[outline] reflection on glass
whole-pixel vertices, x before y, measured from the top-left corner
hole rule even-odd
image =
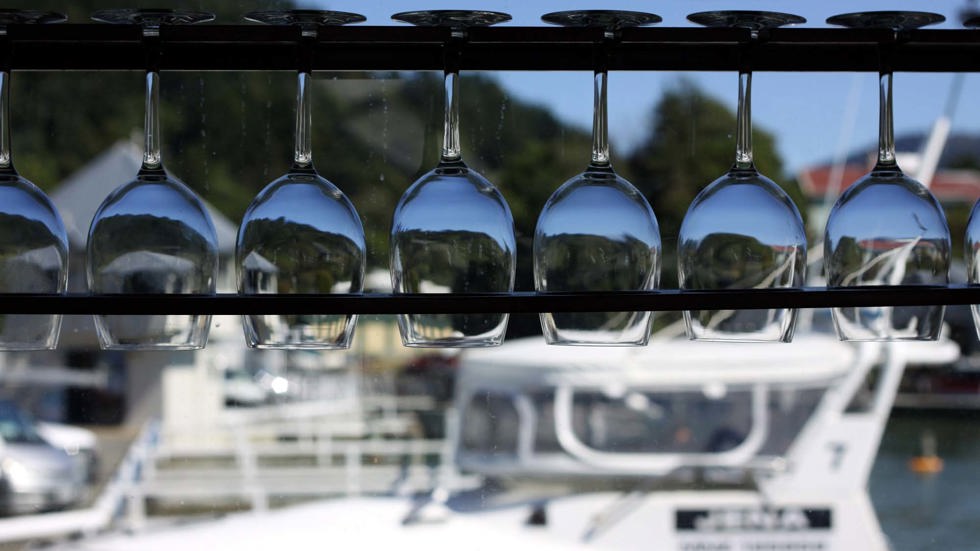
[[[950,260],[950,234],[942,207],[925,186],[904,174],[896,163],[892,119],[892,73],[883,71],[880,75],[880,111],[878,160],[871,173],[861,178],[842,194],[832,209],[826,226],[824,254],[829,287],[886,285],[947,285]],[[942,323],[944,306],[914,306],[910,307],[869,307],[832,309],[840,339],[863,341],[936,340]],[[915,12],[870,12],[841,15],[829,18],[828,23],[856,28],[909,29],[943,21],[942,15]]]
[[[461,157],[458,123],[458,70],[447,65],[445,76],[445,116],[444,139],[440,161],[436,168],[419,178],[401,197],[394,214],[391,237],[391,271],[394,293],[492,293],[513,291],[516,266],[516,244],[512,214],[501,193],[483,176],[466,166]],[[498,345],[502,343],[508,320],[508,314],[405,314],[398,317],[403,343],[411,347],[470,347]],[[464,39],[466,27],[492,24],[508,20],[510,16],[496,12],[440,10],[395,14],[393,19],[421,25],[438,25],[452,28],[453,41]]]
[[[739,75],[739,89],[735,163],[727,173],[702,190],[693,201],[683,221],[678,238],[679,282],[681,288],[691,290],[789,288],[803,286],[805,275],[807,246],[804,226],[798,209],[786,193],[774,182],[758,172],[753,163],[751,135],[751,73],[743,70]],[[788,342],[792,339],[797,312],[794,308],[753,310],[705,310],[684,312],[689,338],[696,340]],[[745,28],[751,31],[754,41],[759,30],[806,22],[802,17],[780,13],[745,11],[724,11],[691,14],[689,20],[708,26]]]
[[[607,123],[607,71],[600,67],[595,71],[593,145],[591,162],[585,171],[564,183],[547,201],[537,221],[533,250],[535,286],[539,292],[574,291],[627,291],[652,290],[659,286],[661,243],[658,223],[648,202],[632,184],[615,173],[610,162]],[[649,338],[652,312],[571,312],[539,314],[542,329],[548,344],[583,345],[645,345]],[[659,16],[635,12],[586,10],[550,13],[541,18],[548,22],[571,26],[600,27],[606,29],[607,40],[613,39],[619,28],[659,22]]]
[[[4,68],[0,70],[0,293],[62,294],[67,290],[68,242],[66,231],[59,215],[49,198],[31,182],[19,175],[13,166],[10,148],[9,72]],[[57,345],[62,315],[0,314],[0,350],[54,349]],[[52,23],[65,21],[66,17],[62,14],[24,10],[0,10],[0,35],[5,35],[9,24]]]
[[[298,73],[298,83],[294,159],[290,170],[261,191],[246,211],[238,234],[237,255],[239,291],[243,294],[338,293],[357,293],[362,290],[365,266],[366,246],[363,228],[359,217],[350,201],[338,188],[317,173],[312,160],[311,146],[310,71],[305,67]],[[243,315],[246,340],[249,346],[261,348],[315,348],[338,349],[348,348],[353,334],[356,315]],[[300,11],[251,12],[245,18],[266,23],[299,25],[305,41],[315,39],[318,25],[336,25],[364,21],[364,16],[341,12],[304,10]]]
[[[142,166],[135,179],[117,189],[106,198],[95,214],[88,234],[87,271],[90,292],[104,294],[214,294],[218,267],[217,237],[207,209],[196,195],[181,181],[169,175],[162,165],[158,117],[159,75],[152,65],[146,75],[146,108],[144,154]],[[205,345],[210,324],[210,315],[95,315],[95,322],[101,345],[108,349],[198,349]],[[100,22],[142,25],[144,40],[152,41],[158,36],[161,24],[202,22],[214,19],[210,14],[182,11],[126,9],[98,11],[92,17]]]

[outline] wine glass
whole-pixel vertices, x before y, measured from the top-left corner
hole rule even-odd
[[[391,271],[394,293],[505,293],[513,290],[516,266],[516,242],[512,214],[502,194],[484,177],[468,167],[461,158],[458,122],[458,69],[447,63],[445,74],[445,126],[441,158],[436,168],[419,178],[402,196],[394,213],[391,237]],[[398,317],[403,343],[410,347],[470,347],[498,345],[502,343],[508,319],[508,314],[403,314]],[[448,49],[464,38],[467,27],[488,25],[509,20],[510,16],[504,13],[481,11],[437,10],[395,14],[393,19],[418,25],[450,27],[453,35]]]
[[[775,183],[755,169],[752,156],[751,101],[751,72],[742,69],[739,74],[739,88],[735,162],[728,172],[702,190],[693,201],[682,223],[678,239],[679,284],[682,289],[699,290],[801,287],[804,283],[807,245],[804,226],[799,211],[788,195]],[[797,313],[795,309],[778,308],[755,310],[701,310],[684,312],[688,336],[693,340],[764,342],[788,342],[792,339]],[[758,40],[758,31],[806,21],[802,17],[781,13],[754,11],[717,11],[690,14],[688,20],[710,27],[733,27],[750,29],[752,41]]]
[[[980,284],[980,201],[977,201],[972,210],[968,220],[964,242],[965,254],[964,258],[967,265],[967,274],[968,282],[972,285]],[[964,26],[975,29],[980,27],[980,13],[970,11],[963,22]],[[974,304],[971,308],[972,315],[977,333],[980,338],[980,305]]]
[[[949,282],[950,234],[942,207],[925,186],[904,174],[896,163],[892,118],[892,72],[884,69],[880,74],[880,112],[878,158],[871,172],[857,181],[840,196],[830,213],[825,230],[824,253],[829,287],[889,285],[945,285]],[[901,306],[897,307],[862,307],[836,308],[832,310],[839,337],[843,340],[867,341],[934,340],[938,338],[944,311],[944,306]],[[826,21],[831,24],[864,29],[871,28],[890,29],[897,32],[943,21],[942,15],[920,12],[867,12],[833,16]]]
[[[155,60],[151,59],[146,75],[146,107],[143,163],[134,180],[119,187],[106,198],[96,212],[89,230],[87,249],[87,275],[90,292],[104,294],[214,294],[218,267],[217,237],[209,213],[200,199],[182,182],[168,174],[162,165],[158,116],[159,80]],[[96,329],[103,348],[145,350],[162,349],[179,350],[200,349],[206,344],[211,315],[101,315],[95,316]],[[172,10],[116,9],[95,12],[92,17],[96,21],[119,24],[139,24],[144,37],[151,49],[159,35],[161,25],[210,21],[214,15],[200,12]]]
[[[534,236],[533,251],[535,285],[538,292],[575,291],[631,291],[656,289],[659,285],[661,250],[661,241],[658,222],[647,200],[630,182],[615,173],[610,162],[607,123],[607,70],[601,66],[594,72],[594,117],[591,161],[585,171],[564,183],[547,201],[538,219]],[[644,345],[648,342],[652,312],[595,312],[543,313],[538,316],[548,344],[581,345]],[[605,29],[605,40],[613,40],[619,28],[657,23],[662,19],[657,15],[637,12],[602,10],[579,10],[549,13],[541,17],[544,21],[565,26],[596,27]]]
[[[316,173],[311,153],[310,67],[301,67],[298,73],[297,105],[293,164],[287,173],[267,185],[256,197],[246,211],[239,230],[236,250],[239,292],[243,294],[336,293],[360,293],[363,286],[366,250],[364,231],[359,217],[350,201],[337,187]],[[244,315],[243,320],[246,341],[251,348],[306,348],[345,349],[349,347],[356,321],[356,315]],[[333,11],[293,10],[250,12],[244,18],[264,23],[299,25],[304,42],[315,39],[319,25],[342,25],[366,20],[362,15]]]
[[[67,291],[68,250],[67,234],[60,216],[48,197],[31,182],[18,174],[12,162],[10,147],[9,71],[5,66],[0,69],[0,293],[32,293],[61,294]],[[62,315],[0,314],[0,350],[31,350],[54,349],[57,345]],[[2,9],[0,13],[0,37],[5,38],[8,25],[15,24],[61,23],[67,19],[63,14],[30,10]]]

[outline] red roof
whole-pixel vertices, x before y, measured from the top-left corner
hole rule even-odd
[[[980,171],[972,170],[938,170],[929,189],[941,202],[966,202],[973,203],[980,198]],[[800,173],[799,180],[802,191],[810,198],[821,199],[825,196],[834,168],[830,165],[824,165],[805,169]],[[855,164],[850,164],[843,167],[840,180],[841,186],[839,191],[842,192],[869,171],[869,166]]]

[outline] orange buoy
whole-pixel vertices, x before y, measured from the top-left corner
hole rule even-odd
[[[924,475],[929,475],[936,474],[942,471],[944,465],[943,461],[940,457],[933,455],[929,455],[927,456],[918,456],[911,458],[908,462],[908,466],[911,471],[917,474]]]
[[[942,459],[937,455],[936,448],[937,448],[935,435],[931,431],[927,431],[922,437],[921,442],[922,454],[911,458],[908,462],[908,468],[913,472],[920,475],[931,475],[936,474],[942,471],[944,464]]]

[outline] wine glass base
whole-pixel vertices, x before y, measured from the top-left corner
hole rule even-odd
[[[297,10],[265,10],[248,12],[243,16],[246,20],[273,25],[311,25],[338,26],[366,21],[366,17],[356,13],[326,10],[295,9]]]
[[[897,31],[910,30],[944,22],[946,17],[936,13],[912,11],[869,11],[843,14],[832,16],[826,19],[827,24],[859,29],[889,29]]]
[[[35,10],[7,9],[0,9],[0,27],[4,27],[15,24],[46,24],[61,23],[67,21],[67,16],[61,13]]]
[[[743,10],[719,10],[694,13],[686,16],[689,21],[708,27],[731,28],[740,28],[756,30],[770,29],[788,25],[793,25],[806,23],[806,19],[796,15],[778,12]]]
[[[411,11],[397,13],[391,16],[392,19],[420,26],[430,26],[462,28],[481,26],[488,26],[512,20],[510,15],[502,12],[478,10],[425,10],[423,11]]]
[[[98,22],[114,24],[128,24],[150,26],[189,24],[193,24],[211,21],[215,18],[214,14],[207,12],[177,9],[120,8],[112,9],[98,10],[91,15],[91,19]]]
[[[615,30],[625,28],[642,26],[661,22],[662,18],[655,14],[643,12],[618,10],[570,10],[547,13],[540,18],[544,21],[552,24],[573,27],[591,27]]]

